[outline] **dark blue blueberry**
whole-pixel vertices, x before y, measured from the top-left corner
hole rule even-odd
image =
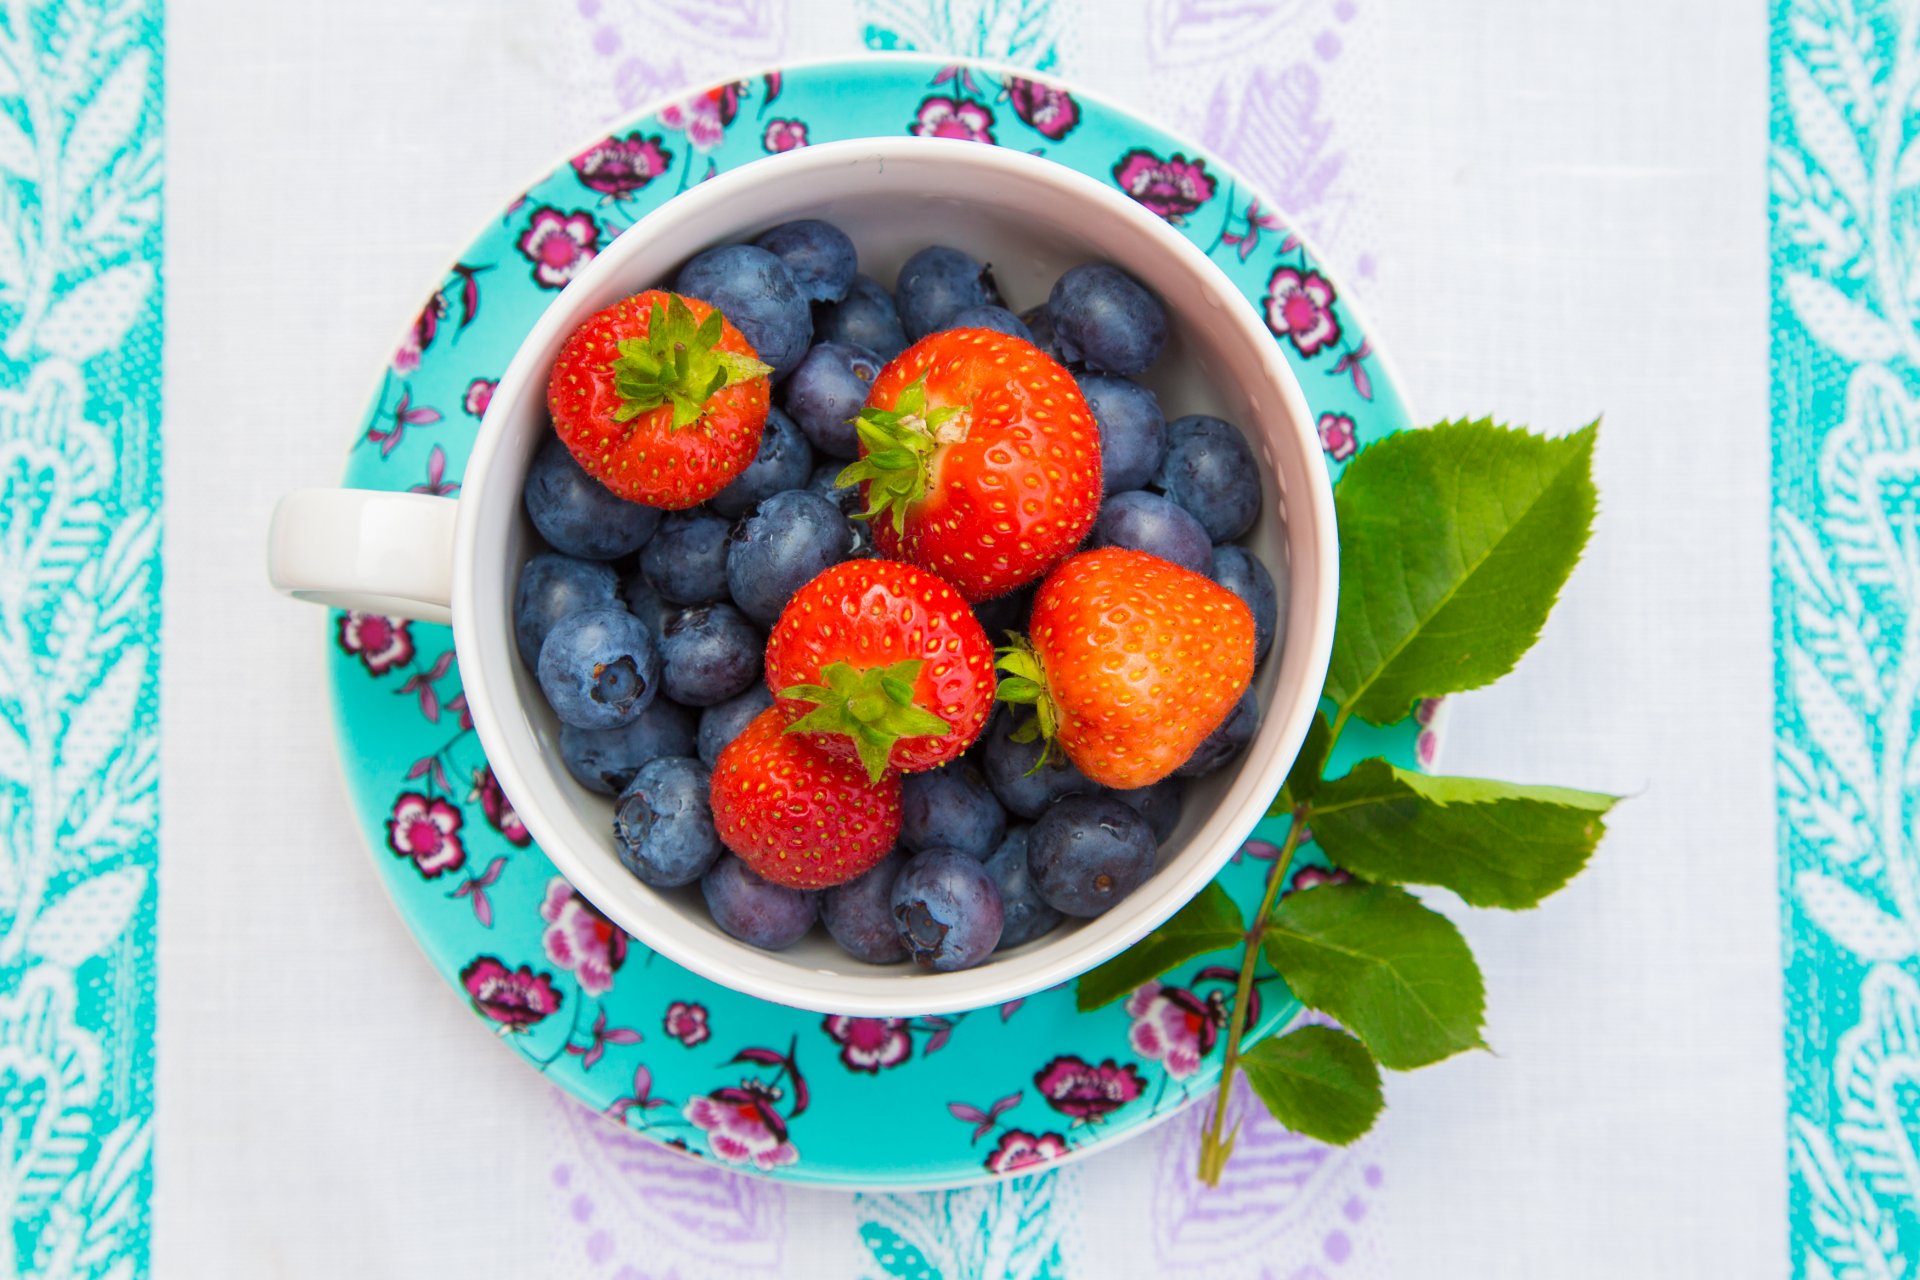
[[[959,249],[935,245],[918,251],[903,266],[896,281],[895,299],[907,335],[914,340],[949,327],[953,317],[968,307],[1001,302],[989,268]]]
[[[854,280],[843,301],[818,309],[816,335],[819,339],[857,346],[875,352],[884,362],[893,359],[909,344],[891,293],[870,277],[859,275]]]
[[[756,683],[732,698],[704,709],[700,715],[697,733],[697,754],[711,769],[720,754],[759,713],[772,704],[773,696],[763,682]]]
[[[1063,364],[1070,363],[1068,356],[1062,351],[1052,318],[1044,303],[1023,313],[1018,317],[1029,331],[1030,339],[1036,347],[1055,360]]]
[[[709,803],[709,772],[698,760],[682,755],[657,758],[642,766],[616,801],[613,827],[619,860],[638,880],[655,887],[668,888],[690,884],[707,872],[724,850],[716,831]]]
[[[1022,945],[1052,930],[1064,917],[1041,899],[1030,875],[1028,854],[1030,827],[1020,826],[1008,832],[984,866],[1000,891],[1003,909],[1003,929],[996,950],[1005,950]]]
[[[637,566],[621,580],[620,594],[628,609],[645,624],[657,640],[662,634],[666,617],[675,607],[664,600],[656,589],[648,582],[642,569]]]
[[[1230,591],[1248,605],[1254,619],[1254,658],[1256,663],[1262,661],[1270,650],[1278,625],[1278,599],[1274,580],[1260,559],[1238,545],[1215,547],[1212,577],[1216,583]]]
[[[1036,589],[1032,584],[973,606],[974,612],[990,642],[997,647],[1006,644],[1008,631],[1026,632]]]
[[[1145,787],[1128,789],[1110,789],[1108,793],[1129,806],[1146,819],[1157,842],[1164,843],[1175,829],[1181,816],[1184,782],[1177,777],[1170,777]]]
[[[598,606],[570,614],[556,623],[543,644],[537,670],[538,681],[557,718],[580,728],[603,729],[626,725],[639,716],[655,696],[659,673],[659,655],[647,627],[622,607]]]
[[[1153,483],[1172,500],[1196,517],[1214,543],[1227,542],[1244,534],[1254,523],[1261,509],[1260,471],[1253,454],[1240,432],[1224,421],[1204,415],[1188,415],[1169,424],[1169,448]]]
[[[1155,477],[1167,450],[1167,423],[1156,396],[1148,389],[1128,379],[1108,374],[1084,373],[1077,380],[1100,431],[1104,494],[1111,495],[1143,488]]]
[[[816,342],[784,386],[785,408],[814,447],[830,457],[851,460],[858,455],[857,433],[853,424],[884,361],[870,349],[845,342]]]
[[[1067,355],[1096,370],[1130,376],[1148,369],[1163,347],[1169,332],[1165,307],[1146,288],[1118,268],[1108,264],[1089,264],[1070,269],[1054,285],[1048,304],[1056,342]]]
[[[753,347],[760,359],[772,367],[776,381],[795,368],[813,338],[810,310],[785,262],[765,249],[752,245],[728,245],[706,250],[689,261],[676,278],[675,291],[707,302],[721,311]]]
[[[1016,337],[1031,343],[1033,339],[1032,331],[1021,320],[1005,307],[988,304],[965,307],[950,319],[945,328],[950,329],[981,328]]]
[[[1119,546],[1149,553],[1203,575],[1210,574],[1214,550],[1204,528],[1191,514],[1160,494],[1137,490],[1114,495],[1102,505],[1088,545],[1095,547]]]
[[[1157,845],[1147,820],[1111,795],[1076,795],[1058,801],[1036,821],[1029,835],[1029,868],[1040,896],[1047,904],[1068,915],[1086,917],[1099,916],[1137,888],[1154,872]]]
[[[691,755],[694,742],[693,714],[666,697],[656,697],[632,723],[611,729],[585,729],[563,723],[559,739],[560,751],[566,769],[582,785],[598,793],[617,795],[631,780],[641,766],[659,757]]]
[[[917,852],[936,847],[952,848],[983,861],[998,845],[1006,829],[1006,812],[980,774],[966,760],[955,760],[934,770],[907,775],[902,779],[900,843],[909,851]]]
[[[907,948],[892,914],[892,890],[907,859],[897,849],[855,880],[825,890],[821,895],[820,916],[829,934],[842,949],[855,958],[871,964],[892,964],[907,958]]]
[[[775,408],[769,410],[757,455],[743,472],[709,500],[710,507],[725,518],[736,519],[745,514],[760,502],[776,493],[805,486],[815,464],[812,450],[798,425],[785,413]]]
[[[735,529],[728,551],[726,579],[736,605],[750,618],[764,626],[771,626],[794,593],[820,572],[847,557],[853,545],[853,530],[836,505],[820,495],[802,490],[791,490],[771,497]]]
[[[937,848],[916,854],[901,871],[892,888],[892,914],[911,957],[920,968],[943,972],[969,968],[988,958],[997,944],[1003,928],[1003,909],[997,884],[975,857],[955,850]]]
[[[713,603],[727,596],[726,566],[732,522],[710,511],[697,508],[669,513],[641,556],[641,568],[647,582],[670,604],[689,605]]]
[[[864,509],[865,503],[861,487],[857,484],[842,487],[837,485],[837,479],[845,469],[845,463],[834,461],[821,464],[815,469],[806,487],[808,491],[816,493],[834,503],[848,519]]]
[[[609,560],[635,551],[648,541],[662,519],[659,509],[621,499],[584,471],[556,436],[543,443],[527,473],[524,490],[525,507],[535,528],[548,543],[565,554],[592,560]]]
[[[1098,787],[1056,749],[1048,763],[1037,770],[1032,769],[1043,749],[1040,741],[1014,742],[1011,736],[1032,714],[1023,709],[1017,721],[1010,711],[997,711],[988,725],[980,758],[983,770],[996,796],[1011,814],[1028,819],[1036,818],[1061,796],[1095,791]]]
[[[851,239],[837,227],[818,219],[804,219],[781,224],[761,235],[754,243],[775,255],[785,264],[802,296],[811,302],[836,302],[845,297],[857,271],[857,251]]]
[[[707,707],[728,700],[758,682],[765,642],[763,636],[732,605],[718,603],[706,606],[696,606],[668,616],[660,642],[662,693],[675,701],[689,707]]]
[[[1261,712],[1253,690],[1249,688],[1219,726],[1202,741],[1189,759],[1174,771],[1177,777],[1199,777],[1213,772],[1235,759],[1253,738],[1259,727]]]
[[[522,568],[515,593],[513,615],[518,654],[529,669],[536,668],[541,645],[554,624],[568,614],[584,608],[615,603],[616,577],[611,567],[599,561],[582,560],[555,553],[543,553],[530,558]]]
[[[762,949],[781,950],[796,943],[810,930],[818,913],[817,893],[776,885],[762,878],[735,855],[725,853],[701,876],[701,889],[713,921],[730,936]]]

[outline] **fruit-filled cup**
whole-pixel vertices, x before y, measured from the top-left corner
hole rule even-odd
[[[466,699],[493,772],[544,853],[614,924],[682,965],[752,996],[822,1012],[899,1017],[999,1004],[1069,980],[1138,941],[1208,883],[1258,823],[1304,741],[1327,666],[1337,594],[1334,506],[1313,420],[1272,335],[1224,274],[1177,230],[1117,190],[1041,158],[970,142],[905,137],[826,144],[756,161],[680,194],[615,239],[566,287],[528,335],[492,395],[456,498],[321,488],[292,493],[276,509],[268,553],[273,584],[296,598],[452,625]],[[1102,500],[1099,449],[1009,482],[1044,487],[1039,534],[1065,539],[1040,590],[1003,594],[1009,571],[948,520],[883,529],[900,512],[934,512],[931,498],[880,502],[922,446],[944,448],[967,431],[919,401],[997,361],[1028,405],[1059,399],[1106,437]],[[670,288],[711,302],[730,322],[711,359],[704,309],[648,308],[657,337],[604,334],[630,403],[660,404],[657,452],[691,449],[659,370],[674,365],[726,402],[683,405],[685,420],[731,430],[736,415],[756,432],[718,493],[662,490],[657,509],[614,498],[574,460],[597,464],[611,488],[640,483],[605,446],[584,443],[552,386],[579,358],[578,331],[625,298]],[[946,707],[979,746],[964,757],[910,701],[914,664],[848,672],[849,641],[804,625],[864,591],[941,628],[953,646],[1001,645],[1010,623],[1031,636],[999,654],[1000,709]],[[1209,734],[1163,708],[1164,742],[1108,716],[1131,627],[1179,634],[1194,659],[1159,696],[1212,708]],[[791,883],[848,883],[819,900],[759,880],[793,838],[764,797],[786,794],[794,813],[833,791],[844,824]],[[1111,786],[1053,786],[1057,771],[1010,768],[1040,750],[1006,742],[1033,712],[1036,679],[1049,717],[1079,720],[1065,753]],[[850,479],[876,516],[843,547],[809,529],[863,507],[830,500],[856,440],[833,395],[851,377],[875,388]],[[767,291],[799,291],[797,333],[768,318]],[[855,246],[859,278],[848,284],[843,240],[807,236],[803,219],[831,223]],[[824,571],[875,545],[901,567]],[[904,726],[890,751],[861,734],[891,717]],[[799,739],[843,742],[844,753],[818,752],[783,729],[809,708]],[[801,708],[769,696],[765,683],[815,691]],[[707,252],[759,240],[787,266],[769,272],[767,253]],[[1172,743],[1191,781],[1137,787],[1173,767]],[[1155,418],[1148,452],[1126,424]],[[573,602],[544,618],[528,600]],[[930,330],[951,342],[900,348]],[[1047,519],[1073,505],[1066,535]]]

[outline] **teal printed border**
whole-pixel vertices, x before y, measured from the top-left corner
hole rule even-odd
[[[161,312],[162,10],[160,0],[6,0],[0,7],[0,1222],[0,1275],[125,1280],[149,1271],[157,833]]]
[[[1775,0],[1772,31],[1771,274],[1776,742],[1784,948],[1791,1256],[1796,1277],[1912,1278],[1920,1245],[1920,852],[1912,831],[1920,809],[1920,422],[1920,132],[1910,111],[1920,80],[1920,6],[1869,0]]]

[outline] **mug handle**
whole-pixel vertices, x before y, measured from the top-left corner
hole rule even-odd
[[[375,613],[431,623],[449,624],[456,500],[432,495],[329,487],[296,490],[282,498],[273,512],[268,543],[268,573],[273,587],[291,597],[343,609]]]

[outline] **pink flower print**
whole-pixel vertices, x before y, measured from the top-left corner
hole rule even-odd
[[[409,492],[428,494],[434,496],[452,496],[458,493],[461,484],[445,479],[447,459],[443,447],[437,444],[431,448],[427,463],[426,481],[409,486]]]
[[[1268,284],[1268,296],[1263,300],[1267,325],[1276,335],[1289,337],[1301,356],[1310,357],[1338,341],[1341,330],[1333,311],[1336,294],[1331,284],[1316,272],[1280,267],[1273,272]]]
[[[1144,1059],[1162,1062],[1170,1079],[1184,1079],[1193,1075],[1216,1042],[1227,1018],[1224,997],[1216,993],[1203,1001],[1191,991],[1151,981],[1138,988],[1125,1004],[1126,1013],[1134,1019],[1129,1038],[1132,1046]]]
[[[912,1055],[912,1041],[907,1020],[894,1018],[867,1018],[833,1015],[826,1018],[823,1025],[828,1036],[841,1046],[839,1058],[848,1069],[874,1074],[907,1061]]]
[[[1040,1093],[1054,1109],[1073,1118],[1075,1123],[1096,1123],[1142,1094],[1145,1082],[1132,1064],[1120,1065],[1110,1058],[1096,1066],[1076,1056],[1066,1055],[1053,1059],[1035,1075],[1035,1083]]]
[[[458,834],[463,821],[460,809],[445,801],[413,792],[404,792],[398,798],[387,822],[388,846],[397,856],[411,858],[422,877],[431,879],[465,864],[465,850]]]
[[[1350,882],[1353,878],[1346,870],[1307,866],[1300,869],[1293,878],[1292,890],[1296,892],[1327,884],[1342,884]]]
[[[1335,461],[1344,461],[1352,457],[1357,449],[1354,419],[1347,415],[1328,412],[1320,415],[1317,426],[1319,438],[1326,453]]]
[[[742,1086],[721,1088],[710,1095],[696,1095],[682,1108],[685,1118],[708,1135],[708,1146],[715,1156],[730,1163],[749,1164],[765,1172],[796,1162],[799,1154],[789,1139],[786,1124],[774,1109],[779,1093],[756,1081],[746,1081]]]
[[[666,1033],[690,1048],[709,1040],[708,1010],[701,1004],[674,1000],[669,1006],[663,1020]]]
[[[563,287],[596,255],[599,245],[599,229],[593,217],[584,211],[567,214],[545,205],[534,210],[527,229],[517,241],[519,250],[533,265],[533,278],[543,287],[558,289]]]
[[[535,974],[527,965],[512,970],[494,956],[479,956],[461,972],[461,983],[477,1011],[510,1032],[522,1032],[542,1021],[560,1009],[562,998],[547,974]]]
[[[623,137],[609,137],[576,156],[571,163],[578,179],[588,189],[615,200],[627,199],[667,171],[673,157],[662,145],[659,135],[645,136],[636,131]]]
[[[985,1166],[991,1173],[1008,1174],[1046,1164],[1065,1155],[1068,1149],[1063,1136],[1053,1133],[1036,1135],[1020,1130],[1008,1130],[985,1160]]]
[[[954,138],[992,144],[994,140],[991,130],[995,120],[991,110],[983,104],[968,98],[931,95],[920,103],[914,122],[909,126],[911,133],[924,137]]]
[[[474,783],[468,800],[478,800],[488,821],[514,847],[526,847],[531,841],[531,836],[502,789],[489,765],[474,770]]]
[[[337,619],[337,640],[344,651],[359,658],[370,674],[379,676],[412,660],[415,650],[407,621],[371,613],[345,612]]]
[[[698,151],[711,151],[723,141],[726,128],[737,115],[743,82],[736,82],[717,87],[661,109],[657,116],[661,125],[686,134],[689,143]]]
[[[422,354],[434,341],[440,320],[448,313],[448,304],[443,294],[437,292],[430,297],[392,359],[392,367],[396,373],[405,374],[417,369]]]
[[[809,142],[808,127],[805,122],[797,119],[775,118],[769,122],[763,134],[763,147],[768,153],[778,154],[807,146]]]
[[[614,975],[626,958],[630,939],[561,877],[551,879],[540,913],[549,925],[542,937],[546,952],[555,965],[574,973],[584,994],[601,995],[611,989]]]
[[[630,1045],[640,1043],[643,1039],[639,1032],[628,1028],[608,1027],[608,1014],[603,1005],[598,1011],[590,1032],[590,1042],[584,1046],[576,1045],[570,1042],[564,1048],[568,1054],[582,1056],[581,1067],[583,1071],[590,1070],[604,1056],[606,1045]]]
[[[1178,223],[1210,199],[1215,191],[1214,179],[1206,173],[1204,160],[1189,161],[1179,152],[1165,160],[1145,148],[1134,148],[1123,155],[1112,171],[1117,185],[1131,197],[1165,219]]]
[[[1062,140],[1080,122],[1080,112],[1077,104],[1069,92],[1041,82],[1015,77],[1005,82],[1015,116],[1052,141]]]
[[[482,378],[475,378],[470,382],[461,404],[465,412],[471,416],[478,418],[485,414],[497,385],[497,380]]]

